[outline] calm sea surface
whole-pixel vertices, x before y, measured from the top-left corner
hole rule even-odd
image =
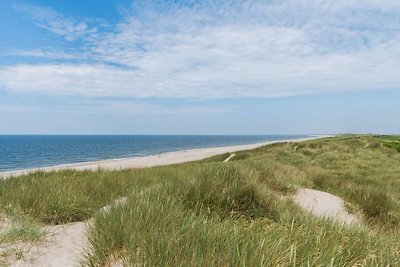
[[[235,145],[288,139],[303,138],[308,136],[292,135],[242,136],[185,136],[135,135],[130,136],[120,135],[71,135],[67,136],[59,135],[0,135],[0,172],[7,171],[50,166],[69,163],[73,163],[140,156],[152,155],[167,152],[198,148]]]

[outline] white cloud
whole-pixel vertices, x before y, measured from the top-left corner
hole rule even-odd
[[[33,5],[21,4],[15,4],[14,9],[24,13],[28,15],[33,22],[38,26],[45,29],[50,31],[58,35],[62,36],[69,41],[73,41],[77,39],[85,36],[91,33],[97,32],[95,28],[90,29],[88,23],[89,20],[78,21],[71,18],[66,17],[52,9],[48,7],[41,7]]]
[[[24,50],[16,49],[9,49],[0,53],[0,57],[7,57],[9,56],[26,57],[44,59],[49,59],[60,60],[64,59],[69,60],[80,60],[84,58],[84,55],[71,53],[61,50],[57,50],[53,48],[49,48],[33,49],[29,50],[25,49]]]
[[[308,94],[318,94],[327,92],[390,89],[400,89],[400,20],[400,4],[396,1],[302,1],[298,0],[262,2],[241,0],[232,5],[212,2],[191,5],[170,4],[157,8],[145,2],[132,7],[132,11],[125,14],[124,19],[111,30],[106,32],[91,30],[88,26],[64,17],[52,10],[39,8],[33,12],[37,24],[71,41],[79,38],[83,39],[85,44],[77,47],[71,55],[83,62],[22,64],[4,66],[0,68],[0,87],[8,90],[56,95],[186,98],[269,97]],[[56,18],[54,23],[48,18]]]

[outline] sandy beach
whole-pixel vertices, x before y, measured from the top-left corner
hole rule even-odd
[[[312,136],[307,138],[297,139],[291,139],[275,141],[270,141],[252,144],[230,146],[203,148],[170,152],[149,156],[115,159],[78,163],[64,164],[48,167],[36,168],[23,170],[0,172],[0,177],[5,179],[14,176],[18,176],[38,171],[54,171],[66,169],[81,170],[96,170],[97,168],[115,170],[119,169],[140,168],[164,165],[175,164],[193,161],[200,160],[217,155],[227,153],[243,150],[253,149],[259,147],[270,144],[284,142],[297,142],[315,139],[325,137],[329,137],[328,135],[324,136]]]

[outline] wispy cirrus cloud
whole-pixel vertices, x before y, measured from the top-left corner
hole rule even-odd
[[[39,6],[24,4],[15,4],[14,9],[18,11],[27,15],[31,21],[39,27],[43,28],[58,35],[62,36],[69,41],[73,41],[77,39],[85,36],[89,33],[95,32],[97,30],[94,28],[89,28],[88,20],[79,21],[69,17],[64,16],[53,9],[48,7]]]
[[[158,1],[137,1],[126,9],[120,22],[106,31],[95,25],[69,18],[49,8],[33,6],[18,9],[30,15],[35,24],[65,38],[69,42],[80,40],[73,51],[66,52],[75,61],[65,62],[67,55],[60,63],[55,57],[51,64],[39,61],[35,64],[14,64],[0,67],[0,87],[7,90],[55,95],[131,97],[192,98],[210,99],[217,98],[270,97],[309,94],[319,94],[327,92],[390,89],[400,89],[400,4],[396,1],[307,1],[293,0],[268,2],[245,0],[237,0],[232,2],[198,1],[185,1],[174,3]]]

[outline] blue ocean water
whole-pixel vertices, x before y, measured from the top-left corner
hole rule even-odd
[[[220,135],[210,136],[197,136],[193,135],[187,136],[180,135],[174,136],[170,135],[166,136],[158,135],[0,135],[0,172],[58,165],[62,164],[83,162],[139,156],[145,156],[174,151],[198,148],[224,146],[255,143],[259,142],[301,138],[308,137],[303,135],[275,135],[253,136],[224,136]]]

